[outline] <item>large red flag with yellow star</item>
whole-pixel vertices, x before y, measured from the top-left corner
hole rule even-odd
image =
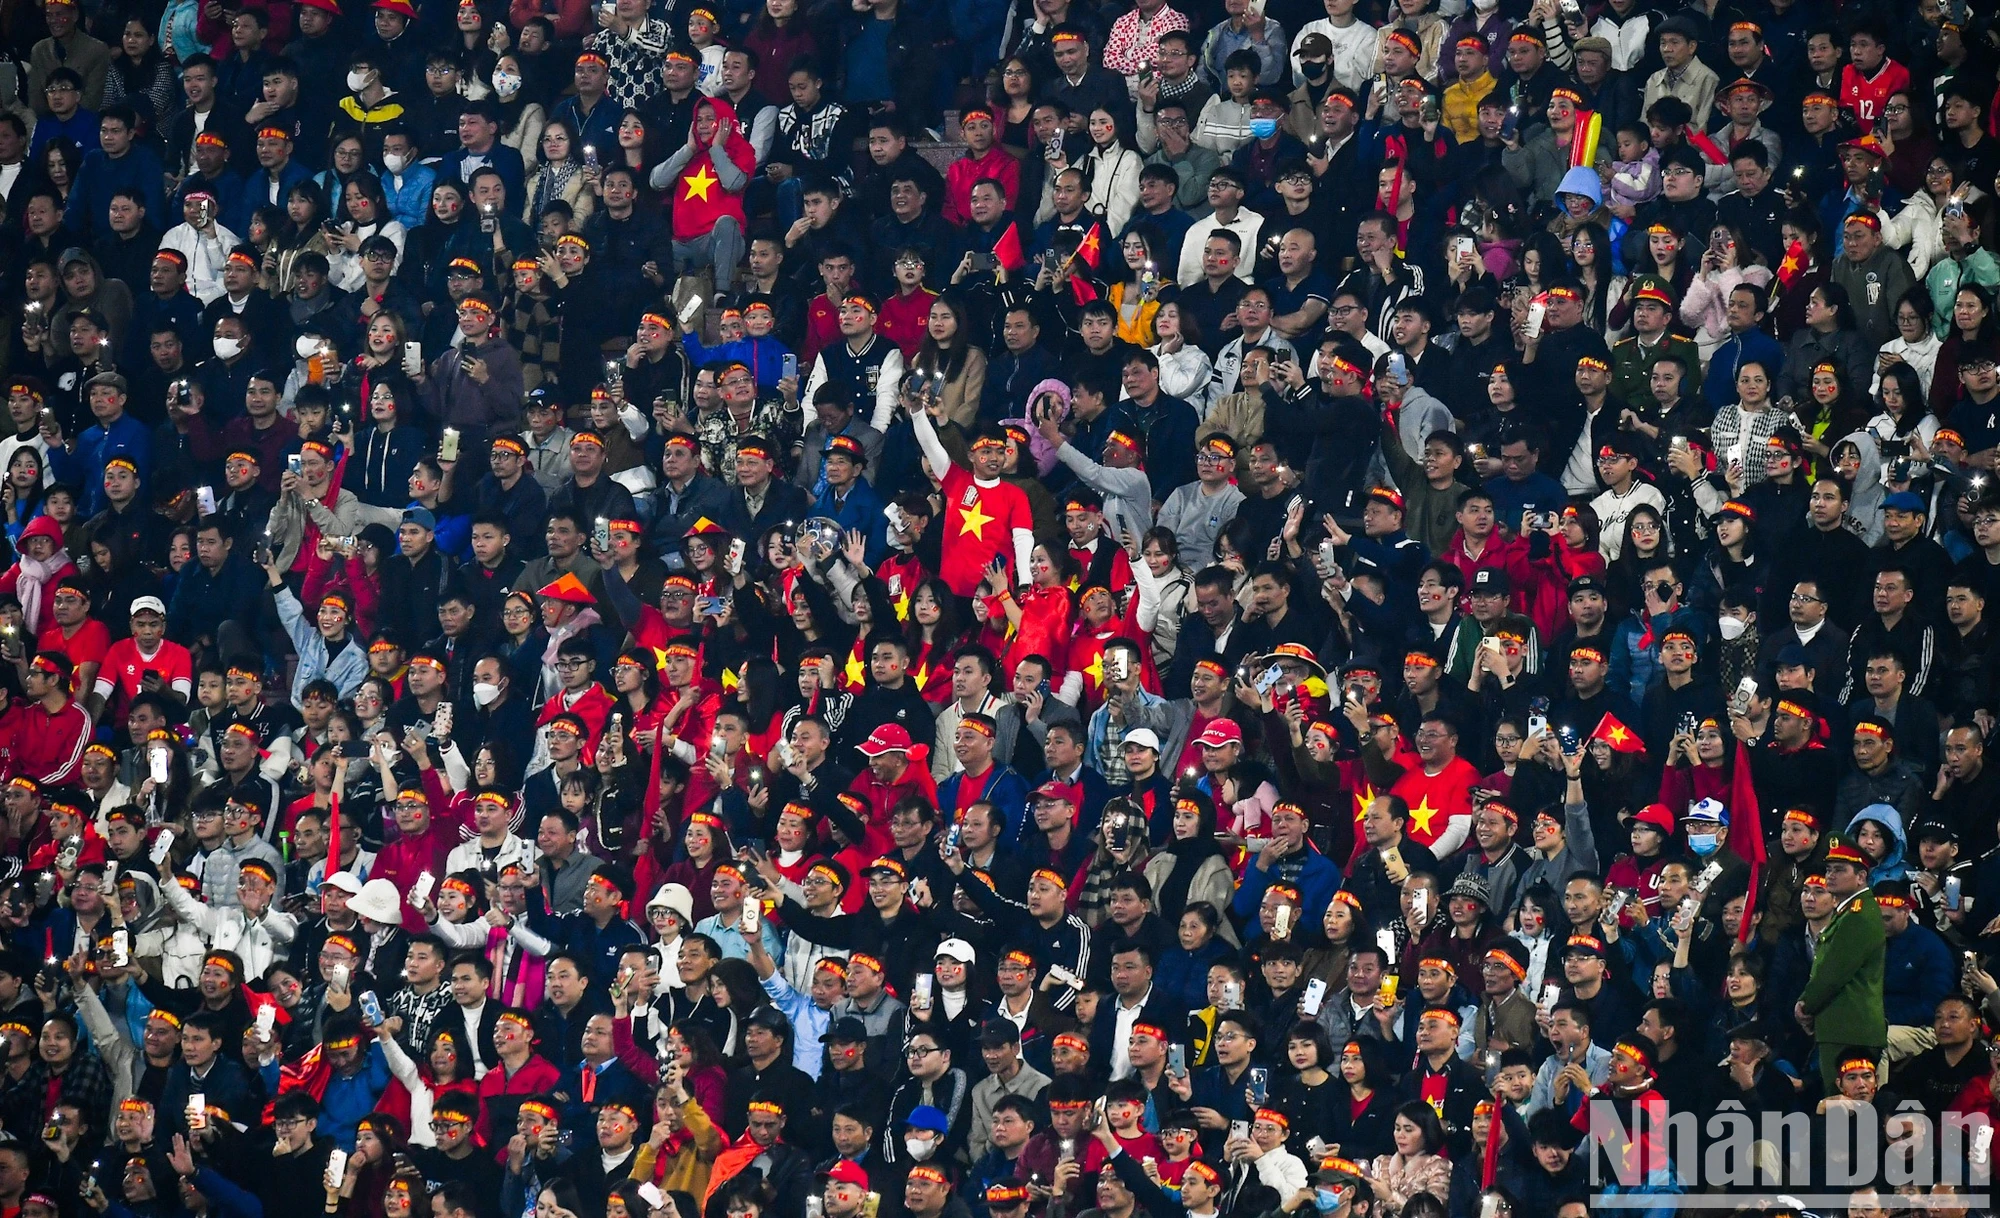
[[[1590,736],[1591,740],[1604,742],[1616,753],[1645,753],[1645,744],[1638,734],[1611,714],[1606,713]]]
[[[726,159],[747,177],[756,170],[756,153],[742,132],[733,108],[725,99],[703,99],[697,107],[713,107],[717,126],[712,145],[696,143],[695,151],[676,179],[668,202],[671,212],[673,237],[679,241],[691,241],[711,233],[718,221],[726,217],[747,228],[740,190],[733,192],[724,187],[712,156],[712,146],[720,146]]]

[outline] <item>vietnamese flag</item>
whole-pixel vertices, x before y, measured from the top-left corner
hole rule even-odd
[[[991,251],[998,265],[1011,274],[1024,269],[1027,263],[1023,249],[1017,223],[1011,221],[996,241]]]
[[[1611,714],[1606,713],[1590,736],[1591,740],[1604,742],[1616,753],[1642,753],[1646,751],[1643,740],[1632,730]]]
[[[1086,305],[1099,299],[1099,294],[1089,280],[1078,274],[1071,274],[1070,285],[1074,303],[1079,306]]]
[[[1802,241],[1794,241],[1787,246],[1784,257],[1776,271],[1776,277],[1782,287],[1788,290],[1804,271],[1806,266],[1806,252]]]
[[[1098,222],[1093,224],[1079,245],[1078,255],[1093,272],[1100,269],[1102,250],[1102,223]],[[1087,303],[1085,300],[1077,303]]]

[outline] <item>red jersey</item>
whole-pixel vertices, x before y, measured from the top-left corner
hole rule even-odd
[[[38,649],[64,653],[76,667],[90,662],[102,665],[113,643],[107,628],[102,622],[88,618],[73,634],[65,634],[61,627],[52,624],[40,634],[37,640]]]
[[[97,675],[94,689],[111,707],[121,708],[141,691],[141,683],[147,672],[156,672],[165,684],[185,699],[191,691],[193,678],[190,653],[183,647],[171,641],[162,641],[158,651],[151,656],[143,655],[135,641],[129,638],[112,644]],[[113,714],[113,721],[119,721],[121,717]],[[116,698],[109,697],[115,691]]]
[[[928,316],[937,294],[919,286],[917,291],[905,294],[899,291],[883,300],[876,332],[891,341],[902,353],[906,361],[913,359],[928,333]]]
[[[1015,530],[1032,534],[1033,518],[1025,495],[1018,487],[1004,481],[981,487],[969,471],[955,464],[943,473],[942,492],[946,506],[940,576],[957,596],[974,596],[996,556],[1012,564],[1015,558],[1013,538]],[[1025,571],[1016,573],[1015,583],[1025,582]]]
[[[1436,776],[1427,775],[1420,760],[1412,758],[1413,762],[1391,788],[1391,793],[1403,798],[1409,805],[1410,815],[1406,830],[1407,835],[1428,848],[1443,835],[1451,817],[1470,816],[1472,807],[1471,793],[1479,778],[1477,769],[1462,758],[1455,758]]]
[[[800,354],[801,369],[808,368],[821,349],[840,341],[837,306],[824,292],[810,299],[807,308],[805,343]]]
[[[1892,59],[1885,58],[1872,79],[1866,77],[1852,62],[1843,68],[1840,81],[1840,101],[1842,106],[1854,112],[1865,128],[1882,116],[1889,95],[1909,88],[1911,80],[1908,70]]]

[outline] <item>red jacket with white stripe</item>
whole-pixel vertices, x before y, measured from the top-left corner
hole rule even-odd
[[[52,714],[39,703],[15,700],[0,717],[0,740],[4,740],[10,755],[12,773],[28,775],[44,786],[73,782],[78,775],[81,757],[92,733],[92,720],[73,697]]]

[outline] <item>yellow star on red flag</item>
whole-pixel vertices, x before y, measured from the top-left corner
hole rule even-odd
[[[994,518],[983,513],[981,501],[976,500],[963,510],[961,536],[970,533],[978,540],[983,541],[983,529],[985,524],[993,522]]]
[[[710,189],[719,184],[719,179],[710,172],[708,165],[703,164],[698,167],[696,172],[686,179],[687,190],[683,200],[695,200],[708,201]]]

